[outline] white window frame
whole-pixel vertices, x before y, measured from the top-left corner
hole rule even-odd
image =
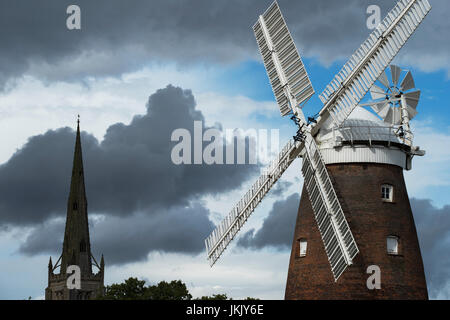
[[[393,202],[393,197],[394,189],[392,185],[388,184],[383,184],[381,187],[381,196],[383,201],[388,202]],[[386,196],[387,194],[385,190],[388,190],[388,196]]]
[[[386,238],[387,253],[391,255],[398,255],[399,253],[399,237],[397,236],[391,235]],[[395,241],[395,245],[392,247],[396,250],[390,249],[390,241]]]
[[[305,257],[307,253],[307,240],[305,239],[300,239],[299,242],[299,257]]]

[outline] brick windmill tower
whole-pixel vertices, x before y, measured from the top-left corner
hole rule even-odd
[[[298,127],[297,133],[229,214],[204,242],[211,266],[215,263],[259,203],[294,160],[299,157],[303,158],[302,171],[304,182],[292,248],[285,295],[285,299],[428,299],[422,260],[415,227],[403,176],[403,169],[410,170],[412,157],[424,155],[424,151],[414,145],[409,121],[416,113],[420,91],[411,91],[415,86],[410,72],[406,73],[396,66],[390,65],[391,84],[385,70],[431,9],[428,0],[400,0],[319,96],[324,105],[316,118],[305,119],[302,108],[315,92],[276,1],[259,18],[253,28],[268,76],[282,116],[289,115]],[[360,104],[369,91],[373,99],[371,103]],[[363,108],[372,107],[373,113]]]
[[[84,174],[80,133],[79,120],[78,120],[70,190],[68,201],[66,222],[62,254],[54,265],[50,257],[48,268],[48,286],[45,290],[45,300],[83,300],[92,299],[104,294],[104,270],[105,268],[103,255],[99,266],[91,252],[87,207],[87,200],[85,191]],[[78,266],[80,270],[80,280],[81,287],[77,289],[68,286],[69,276],[74,273],[68,267]],[[92,269],[93,265],[98,268],[98,272],[94,274]],[[60,266],[60,272],[56,275],[55,270]]]

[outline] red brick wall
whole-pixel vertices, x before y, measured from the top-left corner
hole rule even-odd
[[[354,259],[354,264],[347,269],[335,283],[317,226],[306,190],[303,188],[295,229],[285,295],[285,299],[428,299],[424,270],[414,222],[404,180],[402,168],[393,165],[375,164],[338,164],[327,166],[338,196],[360,252]],[[371,275],[365,272],[369,265],[378,265],[381,271],[381,290],[369,290],[366,285],[367,278]],[[399,255],[395,256],[387,254],[386,239],[388,235],[399,236]],[[394,188],[393,203],[383,202],[381,198],[381,184],[391,184]],[[299,238],[307,239],[307,253],[305,257],[299,257]]]

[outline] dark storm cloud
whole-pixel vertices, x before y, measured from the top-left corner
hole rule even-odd
[[[9,79],[28,73],[49,81],[60,80],[78,80],[88,76],[101,76],[116,75],[137,69],[147,63],[156,61],[177,62],[180,67],[190,63],[243,61],[247,59],[259,59],[251,27],[259,15],[267,8],[271,1],[249,0],[210,1],[138,0],[131,2],[120,0],[77,1],[82,13],[82,31],[70,31],[66,29],[66,8],[72,1],[49,1],[4,0],[0,4],[0,38],[2,42],[2,51],[0,55],[0,85]],[[280,4],[301,53],[308,57],[316,57],[327,63],[349,56],[369,34],[366,23],[368,5],[378,4],[382,7],[382,17],[394,6],[395,0],[350,0],[340,1],[318,0],[292,1],[280,0]],[[449,68],[449,42],[442,38],[450,29],[450,22],[447,16],[450,3],[443,0],[432,0],[434,9],[410,42],[404,56],[410,63],[416,63],[425,68]]]
[[[165,252],[197,254],[204,250],[204,240],[214,228],[214,224],[209,219],[209,210],[199,204],[195,203],[188,207],[174,207],[167,210],[161,210],[150,218],[145,215],[139,215],[130,219],[126,219],[119,217],[113,217],[97,223],[94,227],[92,232],[95,245],[94,252],[104,253],[110,263],[118,264],[133,261],[145,260],[149,251],[161,251]]]
[[[190,207],[174,207],[167,210],[161,209],[154,213],[145,213],[137,214],[131,217],[115,217],[107,216],[91,218],[90,225],[90,230],[93,254],[97,257],[104,253],[107,264],[120,264],[145,260],[149,252],[154,251],[177,253],[197,254],[203,250],[203,241],[215,226],[209,219],[209,210],[197,203],[193,203]],[[64,219],[54,219],[34,228],[19,248],[19,252],[27,255],[44,254],[51,254],[56,255],[61,252],[64,228]]]
[[[215,194],[239,187],[241,183],[260,170],[258,165],[176,165],[172,163],[171,156],[172,147],[178,142],[171,142],[171,135],[174,129],[185,128],[192,132],[194,120],[204,121],[202,113],[195,109],[195,101],[191,91],[169,86],[150,96],[147,106],[147,114],[135,116],[129,125],[118,123],[109,127],[101,144],[91,134],[83,133],[82,140],[86,185],[90,213],[105,213],[118,216],[129,216],[141,210],[153,214],[160,208],[166,209],[172,206],[188,206],[192,199],[208,194]],[[0,166],[0,224],[25,225],[40,223],[51,217],[64,216],[70,181],[75,134],[70,128],[63,128],[33,137],[4,164]]]
[[[264,221],[262,226],[256,233],[254,229],[249,231],[239,239],[238,244],[240,246],[248,248],[255,248],[259,249],[264,247],[269,246],[285,249],[291,247],[292,243],[295,221],[298,209],[300,198],[298,193],[294,193],[285,199],[281,200],[275,202],[268,216]]]
[[[31,230],[29,230],[25,240],[19,245],[19,252],[31,256],[39,253],[52,254],[56,254],[57,252],[61,252],[65,227],[65,219],[61,218],[56,218],[34,226]]]
[[[417,228],[422,256],[424,264],[430,298],[450,298],[450,228],[450,206],[447,205],[441,208],[437,208],[432,204],[430,200],[424,199],[416,199],[412,198],[411,204]],[[446,296],[444,291],[446,287]]]

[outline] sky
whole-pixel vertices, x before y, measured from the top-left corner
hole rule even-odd
[[[2,44],[0,55],[0,299],[42,299],[47,282],[47,267],[49,256],[55,261],[61,252],[77,115],[81,117],[82,141],[92,249],[95,256],[105,255],[106,284],[116,283],[133,276],[154,283],[179,279],[185,282],[194,297],[222,292],[235,299],[249,296],[264,299],[283,299],[293,231],[303,180],[300,173],[301,159],[295,161],[255,211],[236,239],[213,268],[207,263],[203,241],[252,184],[261,172],[262,165],[174,165],[171,160],[171,132],[182,127],[193,133],[194,121],[202,121],[202,130],[214,128],[222,132],[233,128],[279,130],[280,144],[286,143],[296,131],[290,120],[280,116],[251,28],[257,18],[270,4],[270,0],[189,1],[185,0],[123,1],[116,0],[76,1],[81,9],[81,30],[68,30],[66,9],[73,1],[49,1],[0,0],[0,37]],[[450,298],[450,176],[450,107],[446,94],[450,88],[450,43],[445,35],[450,31],[449,2],[444,0],[429,0],[433,9],[393,62],[413,74],[416,85],[422,92],[417,115],[412,121],[416,145],[427,151],[426,156],[413,158],[413,170],[404,173],[422,252],[430,299]],[[390,0],[301,1],[279,0],[280,6],[316,92],[304,109],[305,115],[314,115],[322,108],[318,95],[369,34],[366,9],[371,4],[379,4],[383,17],[396,3]]]

